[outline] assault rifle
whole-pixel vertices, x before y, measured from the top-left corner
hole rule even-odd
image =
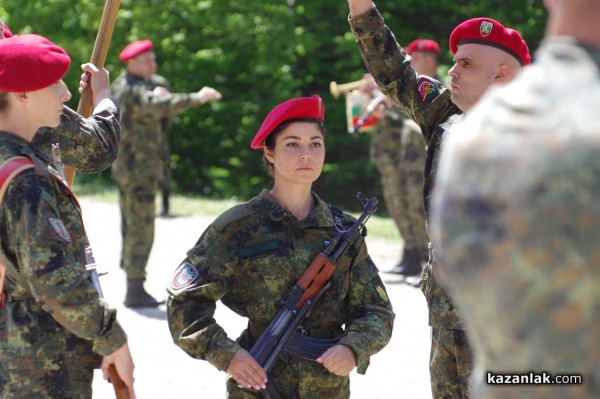
[[[268,375],[277,359],[291,354],[309,360],[316,360],[324,351],[340,342],[337,338],[323,339],[318,339],[301,334],[298,330],[306,317],[315,306],[320,298],[330,286],[330,278],[334,271],[339,260],[357,240],[367,221],[377,208],[378,200],[374,197],[369,200],[359,191],[356,196],[361,205],[363,212],[356,221],[348,230],[344,230],[341,221],[341,216],[334,215],[338,232],[320,253],[316,255],[302,275],[281,300],[281,308],[254,344],[249,353],[261,366]],[[280,395],[270,378],[263,393],[266,399],[279,399]]]

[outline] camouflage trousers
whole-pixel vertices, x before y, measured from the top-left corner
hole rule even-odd
[[[286,364],[280,361],[274,366],[270,376],[282,399],[295,399],[299,398],[304,399],[345,399],[350,397],[350,384],[349,377],[340,377],[328,372],[320,363],[293,358]],[[228,399],[240,399],[263,398],[260,392],[238,387],[236,381],[232,378],[228,378],[227,385]]]
[[[156,207],[155,202],[155,195],[157,187],[157,181],[128,182],[115,181],[119,189],[120,196],[122,246],[121,267],[125,272],[128,279],[145,279],[146,274],[145,270],[153,244],[154,236],[154,227]]]
[[[64,359],[57,359],[56,362],[60,367],[51,370],[47,369],[13,369],[7,370],[0,366],[0,398],[21,399],[91,399],[92,393],[93,369],[88,369],[82,368],[80,364],[76,367],[65,365]]]
[[[439,327],[432,327],[431,351],[429,364],[432,394],[432,399],[469,399],[471,390],[470,383],[471,374],[473,366],[473,360],[471,350],[464,330],[450,329]]]
[[[420,132],[406,126],[400,129],[388,128],[390,129],[381,128],[374,132],[371,144],[371,158],[378,170],[381,177],[382,189],[387,210],[394,221],[404,241],[404,250],[417,250],[423,257],[423,261],[426,261],[427,245],[429,241],[426,229],[425,215],[423,203],[423,174],[426,156],[424,140]]]
[[[159,149],[162,162],[162,172],[158,184],[160,191],[167,191],[171,189],[172,180],[171,159],[171,152],[168,137],[167,135],[163,144]]]

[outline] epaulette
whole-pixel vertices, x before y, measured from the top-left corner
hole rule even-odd
[[[233,207],[226,211],[217,218],[212,224],[219,232],[222,232],[227,226],[233,222],[241,219],[253,213],[253,211],[247,202],[246,204],[240,204]]]

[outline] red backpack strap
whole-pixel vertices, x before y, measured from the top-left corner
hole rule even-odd
[[[6,192],[13,179],[23,171],[34,168],[33,162],[30,158],[22,156],[16,156],[7,160],[0,165],[0,204],[2,203]],[[6,276],[6,269],[0,260],[0,309],[4,308],[7,298],[6,293],[4,289],[4,285]]]

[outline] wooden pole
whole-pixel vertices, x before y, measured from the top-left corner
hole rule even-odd
[[[90,62],[99,68],[103,68],[105,63],[107,53],[114,28],[120,4],[120,0],[106,0],[98,32],[96,38]],[[92,92],[89,88],[82,93],[78,106],[77,112],[84,117],[88,117],[91,115],[93,104]],[[66,165],[65,173],[70,186],[72,186],[75,175],[75,171]]]

